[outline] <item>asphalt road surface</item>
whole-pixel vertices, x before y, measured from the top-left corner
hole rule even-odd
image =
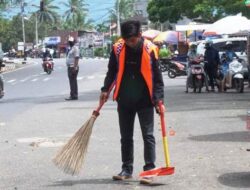
[[[40,189],[51,190],[76,190],[85,189],[98,190],[102,189],[109,190],[117,189],[121,190],[138,189],[200,190],[221,189],[229,190],[234,189],[250,189],[250,152],[245,151],[250,147],[250,134],[246,124],[246,113],[250,106],[250,91],[247,87],[242,95],[231,90],[226,93],[210,93],[202,92],[201,94],[185,93],[185,77],[169,79],[164,72],[166,115],[171,165],[177,168],[174,175],[156,178],[153,187],[146,187],[139,184],[138,177],[143,165],[143,144],[138,120],[136,120],[134,138],[135,148],[134,179],[120,183],[112,181],[112,175],[119,173],[121,168],[120,153],[120,139],[116,107],[116,103],[110,100],[105,104],[94,126],[85,162],[81,172],[78,176],[67,175],[55,167],[51,160],[60,148],[82,125],[90,116],[93,110],[98,104],[98,99],[107,68],[107,60],[99,59],[81,59],[78,78],[79,92],[79,100],[67,102],[63,99],[69,96],[69,84],[64,59],[55,59],[55,69],[50,76],[43,72],[40,60],[34,58],[33,63],[12,72],[4,74],[6,95],[0,101],[0,190],[36,190]],[[159,117],[155,114],[155,134],[157,142],[157,166],[165,166],[159,121]]]

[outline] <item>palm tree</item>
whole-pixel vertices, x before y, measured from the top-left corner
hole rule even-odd
[[[106,33],[104,32],[109,32],[109,28],[108,24],[111,24],[109,23],[103,22],[101,23],[96,25],[95,29],[99,32]]]
[[[127,19],[133,16],[134,14],[134,2],[136,1],[132,0],[120,0],[119,7],[120,19],[123,20]],[[117,6],[118,0],[117,2],[116,0],[116,8]]]
[[[64,21],[63,25],[63,29],[70,30],[79,30],[88,29],[92,29],[94,28],[93,24],[93,20],[87,19],[89,20],[86,20],[86,16],[80,15],[78,15],[75,17],[76,19],[71,18],[67,20]]]
[[[53,5],[54,0],[43,0],[44,4],[44,9],[42,10],[38,10],[37,13],[38,18],[39,22],[44,23],[42,22],[47,23],[56,23],[58,20],[58,15],[56,11],[58,9],[59,9],[57,6]]]
[[[94,21],[90,20],[86,20],[88,9],[86,8],[87,4],[83,1],[85,0],[68,0],[68,2],[66,3],[62,3],[67,7],[69,7],[69,9],[65,11],[64,15],[66,23],[64,25],[67,29],[78,30],[84,29],[85,28],[89,29],[93,28],[92,22]]]
[[[86,14],[88,11],[87,7],[86,9],[87,4],[85,4],[84,0],[68,0],[68,2],[67,3],[63,2],[63,4],[67,7],[69,7],[69,9],[65,11],[64,17],[65,15],[66,20],[73,19],[73,20],[77,19],[77,17],[81,16],[82,13]]]
[[[125,20],[133,16],[134,16],[134,10],[133,5],[135,1],[136,0],[116,0],[115,7],[115,8],[110,10],[109,13],[110,11],[110,20],[113,22],[117,22],[117,17],[118,19],[117,11],[118,3],[119,1],[119,11],[120,21]]]

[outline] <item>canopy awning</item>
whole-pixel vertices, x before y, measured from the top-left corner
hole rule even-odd
[[[199,30],[201,31],[206,29],[210,26],[212,25],[210,24],[192,24],[194,25],[188,24],[190,25],[176,25],[176,31],[190,31]]]

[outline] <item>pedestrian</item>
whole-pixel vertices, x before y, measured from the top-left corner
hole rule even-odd
[[[219,53],[212,45],[213,44],[212,40],[207,40],[205,44],[205,53],[204,57],[205,65],[205,70],[207,74],[209,79],[209,83],[211,87],[211,91],[213,92],[215,91],[214,86],[214,82],[215,84],[218,68],[220,64],[220,60]]]
[[[154,106],[157,112],[159,112],[158,102],[164,100],[164,85],[161,71],[159,70],[158,63],[157,47],[151,42],[141,37],[141,25],[139,21],[133,20],[129,20],[121,23],[121,34],[122,38],[116,42],[113,46],[108,65],[108,71],[105,78],[103,87],[101,88],[100,103],[107,101],[108,96],[107,92],[114,81],[115,83],[115,88],[113,96],[113,99],[117,101],[119,122],[121,139],[121,151],[122,163],[121,172],[118,174],[113,176],[113,180],[122,180],[132,178],[134,157],[133,133],[134,129],[134,122],[136,114],[138,115],[144,143],[144,158],[145,164],[143,168],[144,171],[155,168],[155,161],[156,157],[155,152],[154,121]],[[141,178],[140,183],[151,183],[153,179],[152,177],[148,178]]]
[[[66,61],[67,68],[70,87],[70,96],[64,100],[78,100],[78,90],[77,77],[79,70],[79,48],[74,44],[76,43],[75,39],[71,36],[69,36],[68,41],[69,47],[69,51],[67,52]]]

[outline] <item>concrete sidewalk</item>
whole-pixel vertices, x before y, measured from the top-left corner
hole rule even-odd
[[[5,59],[4,60],[5,67],[2,68],[2,72],[4,72],[11,71],[24,66],[29,64],[33,63],[32,59],[28,58],[27,59],[27,60],[22,59],[24,58],[16,59],[7,59],[9,58]]]

